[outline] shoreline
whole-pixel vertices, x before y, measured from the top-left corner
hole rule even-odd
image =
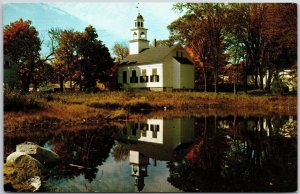
[[[35,94],[28,94],[34,99],[41,103],[43,108],[23,111],[4,111],[4,125],[5,131],[14,129],[47,127],[51,128],[55,126],[71,126],[80,125],[89,122],[132,121],[142,119],[146,117],[182,117],[186,116],[201,117],[212,115],[225,116],[233,115],[240,116],[251,116],[256,115],[267,116],[282,115],[297,116],[297,96],[254,96],[246,94],[242,94],[236,95],[224,93],[180,92],[151,92],[147,91],[129,92],[122,91],[120,92],[107,92],[97,93],[73,93]]]

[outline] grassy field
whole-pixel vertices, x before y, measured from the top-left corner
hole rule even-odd
[[[184,92],[154,92],[146,91],[128,92],[124,91],[112,92],[106,92],[85,94],[87,93],[69,93],[37,94],[21,95],[14,93],[4,94],[4,122],[5,130],[10,130],[20,128],[55,128],[62,125],[69,126],[94,122],[99,122],[119,120],[142,119],[146,116],[157,116],[164,117],[189,115],[194,116],[217,115],[275,115],[297,115],[297,96],[281,96],[238,94],[222,93]]]

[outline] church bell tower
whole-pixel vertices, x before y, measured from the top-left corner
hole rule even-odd
[[[139,12],[134,22],[135,23],[134,28],[131,29],[131,38],[129,46],[129,54],[131,55],[140,53],[143,49],[145,49],[149,48],[149,42],[147,39],[147,30],[149,29],[144,28],[144,20],[142,16]]]

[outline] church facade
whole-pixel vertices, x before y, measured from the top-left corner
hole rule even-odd
[[[147,30],[144,26],[144,19],[139,13],[135,21],[134,27],[131,31],[131,37],[129,49],[129,54],[121,63],[118,69],[118,83],[122,85],[123,88],[146,88],[152,90],[162,91],[162,90],[185,89],[189,90],[194,89],[195,71],[194,64],[184,49],[178,44],[170,47],[166,46],[157,46],[149,47],[149,42],[147,39]]]

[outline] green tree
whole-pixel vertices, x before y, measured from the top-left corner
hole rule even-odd
[[[107,48],[101,41],[97,39],[98,35],[95,28],[91,26],[86,27],[84,32],[79,32],[71,30],[66,30],[62,31],[58,37],[59,41],[58,47],[55,53],[55,61],[52,63],[55,67],[59,79],[61,90],[63,90],[63,84],[66,79],[70,82],[70,88],[73,88],[72,83],[76,82],[80,85],[80,89],[87,91],[91,91],[95,90],[96,86],[96,81],[104,82],[108,80],[108,77],[111,66],[112,68],[113,61]]]
[[[77,46],[77,50],[79,58],[78,63],[80,68],[78,69],[82,78],[81,82],[84,87],[83,89],[86,91],[93,91],[96,86],[96,81],[104,82],[108,80],[109,76],[110,70],[113,64],[113,61],[111,57],[107,47],[101,41],[97,39],[98,35],[95,28],[91,26],[86,27],[84,32],[79,35],[79,40]]]

